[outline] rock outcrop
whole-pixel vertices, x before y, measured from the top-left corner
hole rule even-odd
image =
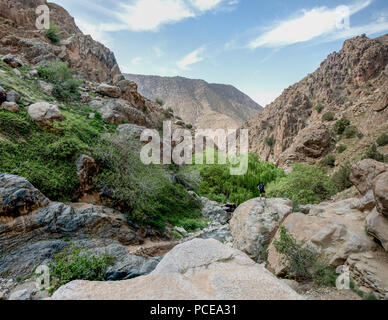
[[[372,39],[362,36],[347,40],[340,51],[330,54],[315,72],[308,75],[299,82],[284,90],[280,96],[255,117],[241,127],[249,130],[249,145],[250,151],[258,154],[262,160],[267,160],[275,162],[284,167],[288,167],[290,162],[294,161],[312,163],[318,163],[332,148],[336,144],[335,135],[330,136],[336,121],[344,117],[364,135],[357,139],[353,139],[349,148],[342,153],[337,155],[337,165],[341,164],[345,161],[356,159],[360,153],[364,153],[380,134],[387,131],[388,114],[387,101],[388,76],[385,71],[388,61],[388,45],[385,36],[376,39]],[[326,121],[322,116],[328,112],[332,113],[333,121]]]
[[[242,204],[236,209],[230,222],[231,233],[234,239],[234,247],[246,253],[253,259],[261,261],[265,252],[266,247],[276,231],[278,227],[287,216],[293,212],[293,202],[287,199],[252,199]]]
[[[98,82],[111,82],[114,76],[120,73],[114,54],[110,50],[100,43],[95,41],[88,35],[84,35],[75,24],[74,20],[65,9],[54,3],[48,3],[44,0],[32,0],[28,1],[16,0],[0,0],[0,17],[8,23],[0,23],[0,54],[6,54],[6,62],[14,67],[21,66],[23,59],[30,64],[35,65],[45,61],[54,60],[59,60],[68,62],[70,67],[78,71],[78,73],[87,79]],[[52,44],[45,36],[44,30],[37,30],[35,24],[37,17],[35,10],[40,5],[48,5],[50,12],[50,21],[59,27],[61,41],[59,45]],[[21,58],[15,57],[15,54],[21,55]]]
[[[262,266],[256,264],[240,251],[225,246],[213,239],[207,240],[196,239],[177,246],[166,255],[150,275],[136,278],[131,280],[115,282],[100,282],[74,281],[58,289],[51,298],[55,300],[87,300],[102,299],[107,300],[111,299],[128,300],[204,300],[294,300],[303,299],[296,292],[276,278]]]
[[[357,163],[352,167],[350,176],[350,180],[356,188],[357,188],[361,195],[365,195],[369,190],[373,190],[375,183],[377,177],[384,172],[388,170],[388,165],[371,159],[366,159]]]

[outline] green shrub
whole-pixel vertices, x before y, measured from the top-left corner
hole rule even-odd
[[[79,97],[78,89],[81,84],[80,80],[74,78],[74,70],[70,68],[67,63],[61,62],[49,62],[46,67],[42,65],[38,67],[38,73],[40,78],[53,84],[54,85],[53,92],[53,96],[60,100],[66,101],[71,100],[78,99]]]
[[[317,204],[328,199],[335,194],[335,187],[333,183],[323,170],[316,166],[305,165],[297,163],[293,165],[292,170],[289,174],[271,183],[267,189],[267,196],[270,197],[288,198],[294,201],[298,201],[299,204]]]
[[[377,138],[376,142],[378,146],[384,146],[388,145],[388,135],[385,133],[382,134]]]
[[[344,131],[344,136],[347,138],[353,138],[357,136],[358,134],[358,129],[354,126],[347,126]]]
[[[347,162],[339,168],[333,175],[332,178],[331,178],[338,192],[340,192],[349,188],[353,185],[352,184],[349,177],[350,177],[351,171],[351,166],[349,162]]]
[[[342,153],[347,150],[347,147],[344,145],[339,145],[337,149],[338,154],[339,153]]]
[[[334,167],[335,165],[336,158],[335,155],[331,154],[326,155],[321,161],[320,164],[324,166],[327,166]]]
[[[272,137],[265,137],[264,141],[266,145],[269,145],[267,146],[272,147],[275,143],[275,139]]]
[[[312,249],[308,246],[303,247],[298,245],[296,241],[286,228],[282,226],[280,229],[280,239],[274,242],[274,246],[278,253],[282,254],[283,258],[282,262],[285,266],[289,277],[295,278],[298,280],[311,280],[319,286],[334,286],[337,277],[333,268],[328,266],[326,262]]]
[[[334,120],[335,116],[333,112],[325,112],[327,113],[323,114],[322,119],[323,121],[327,121],[329,122]]]
[[[191,124],[186,124],[186,128],[190,130],[193,129],[193,125]]]
[[[137,142],[131,141],[124,137],[117,135],[112,135],[101,140],[96,147],[93,153],[95,158],[101,165],[101,171],[98,177],[98,184],[108,190],[113,202],[111,206],[120,208],[120,210],[141,225],[147,225],[164,230],[166,220],[175,225],[179,225],[188,218],[200,220],[202,218],[200,210],[200,204],[197,200],[190,196],[182,185],[178,184],[172,184],[168,179],[162,167],[155,165],[146,165],[142,163],[139,155]]]
[[[318,103],[314,108],[319,114],[323,109],[323,107],[321,103]]]
[[[384,162],[385,159],[383,154],[379,153],[377,147],[377,146],[374,142],[366,151],[362,158],[365,159],[373,159],[377,161]]]
[[[59,31],[58,27],[55,24],[51,23],[50,22],[50,27],[45,32],[46,37],[54,44],[58,44],[60,42]]]
[[[157,99],[156,97],[155,102],[161,106],[161,108],[164,104],[164,101],[162,99],[158,98]]]
[[[225,165],[220,164],[208,165],[197,165],[193,168],[200,171],[201,179],[200,186],[198,191],[200,195],[207,197],[212,200],[222,202],[230,201],[238,205],[248,200],[260,196],[257,187],[260,182],[267,184],[281,177],[284,177],[284,171],[278,168],[273,164],[266,162],[261,162],[256,154],[249,154],[248,159],[248,169],[246,175],[230,175],[230,169],[231,165],[229,162]]]
[[[334,132],[338,134],[343,134],[346,128],[350,125],[350,121],[348,119],[344,118],[342,118],[335,123],[334,128]]]
[[[89,251],[72,246],[72,250],[70,252],[67,250],[55,255],[54,263],[50,264],[51,274],[53,282],[49,292],[53,292],[60,287],[74,280],[104,281],[105,273],[109,265],[113,264],[114,260],[111,256],[105,255],[92,255]]]

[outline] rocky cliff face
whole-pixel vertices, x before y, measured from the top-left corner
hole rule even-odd
[[[263,108],[246,95],[231,85],[214,84],[210,84],[202,80],[196,80],[179,77],[167,77],[126,74],[125,77],[130,80],[134,81],[138,84],[140,93],[150,99],[161,98],[165,103],[165,108],[172,108],[176,114],[182,118],[185,122],[190,123],[199,128],[224,128],[237,129],[246,121],[253,117],[263,109]]]
[[[111,82],[114,76],[120,73],[114,54],[110,50],[100,43],[95,41],[89,36],[84,35],[75,24],[74,20],[65,9],[55,4],[48,3],[44,0],[0,0],[0,54],[7,54],[9,53],[18,54],[29,63],[34,65],[46,60],[58,60],[67,61],[70,67],[76,70],[82,77],[92,81],[101,82]],[[48,5],[50,10],[50,21],[57,25],[60,31],[61,42],[57,45],[53,45],[45,36],[45,32],[35,28],[35,22],[37,17],[35,10],[38,6],[43,4]]]
[[[387,35],[376,39],[370,39],[364,36],[358,37],[345,41],[342,49],[329,55],[315,72],[306,76],[303,80],[284,90],[282,95],[255,117],[247,122],[243,127],[250,130],[249,142],[251,151],[259,154],[263,160],[275,161],[282,166],[286,166],[293,161],[315,163],[336,147],[340,142],[348,146],[347,151],[337,157],[337,163],[356,158],[371,144],[380,133],[388,131],[388,65]],[[335,121],[344,117],[363,134],[349,139],[345,137],[334,136],[333,129]],[[328,112],[332,112],[334,117],[332,121],[323,120],[323,115]]]

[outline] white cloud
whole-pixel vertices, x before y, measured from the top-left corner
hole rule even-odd
[[[104,29],[111,32],[124,30],[137,31],[158,31],[162,25],[176,23],[185,19],[193,18],[217,7],[226,0],[133,0],[129,2],[122,0],[118,5],[118,9],[114,11],[110,10],[109,15],[116,21],[102,24]],[[233,0],[230,4],[229,2],[225,5],[230,6],[237,4]]]
[[[214,8],[222,2],[222,0],[190,0],[191,4],[200,10],[201,11],[205,11],[210,10]]]
[[[199,62],[203,60],[202,54],[205,50],[205,48],[204,47],[200,47],[187,55],[177,63],[177,65],[180,69],[184,70],[188,70],[188,66]]]
[[[343,33],[351,28],[341,23],[341,13],[343,9],[347,9],[350,16],[369,6],[373,0],[365,0],[350,6],[341,6],[331,9],[324,7],[319,7],[308,10],[303,10],[301,15],[298,17],[283,21],[275,25],[271,29],[250,42],[248,46],[249,48],[254,49],[260,47],[279,47],[312,40],[321,36],[325,36],[338,33],[339,34]]]

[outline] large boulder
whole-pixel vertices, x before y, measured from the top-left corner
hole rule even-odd
[[[365,195],[369,190],[373,190],[375,183],[377,177],[382,173],[388,170],[388,165],[371,159],[366,159],[361,161],[354,165],[351,169],[350,180],[355,186],[362,195]]]
[[[196,239],[177,246],[166,255],[150,275],[124,281],[106,282],[73,281],[58,289],[51,298],[55,300],[145,300],[255,300],[298,300],[303,298],[293,290],[274,276],[261,265],[256,264],[240,251],[228,247],[213,239],[206,240]]]
[[[25,215],[34,210],[49,205],[49,200],[27,180],[21,177],[4,173],[0,173],[0,217],[17,217]]]
[[[231,233],[234,239],[234,247],[246,253],[254,259],[262,260],[263,251],[279,225],[284,219],[286,217],[293,212],[293,202],[287,199],[252,199],[240,205],[233,214],[233,216],[230,222]]]
[[[202,215],[207,218],[222,225],[227,224],[231,217],[229,213],[225,211],[223,207],[218,203],[216,201],[212,201],[205,197],[201,197],[200,199],[203,206],[202,211]]]
[[[47,206],[26,215],[9,220],[4,220],[0,229],[0,253],[13,249],[28,241],[39,241],[51,239],[86,239],[92,236],[97,238],[106,239],[114,239],[125,245],[134,244],[141,244],[143,241],[136,231],[138,227],[130,221],[128,217],[115,210],[106,207],[83,204],[74,204],[72,206],[61,203],[52,202]]]
[[[116,86],[113,86],[103,83],[97,87],[97,93],[101,94],[101,95],[113,98],[118,98],[121,96],[121,92],[120,88]]]
[[[143,126],[147,123],[147,119],[143,112],[131,106],[127,100],[121,99],[110,99],[105,103],[99,111],[101,115],[104,120],[110,123],[121,124],[128,122]]]
[[[6,101],[9,102],[18,103],[18,100],[19,102],[21,96],[20,95],[19,93],[13,90],[9,92],[8,92],[6,96]]]
[[[375,209],[367,216],[366,221],[367,224],[366,229],[372,236],[379,240],[381,244],[386,251],[388,251],[388,219],[385,217]]]
[[[38,102],[33,104],[28,107],[28,113],[33,120],[44,125],[48,122],[60,121],[64,120],[61,112],[58,106],[51,104],[47,102]]]
[[[376,203],[378,213],[379,212],[388,219],[388,171],[379,175],[376,179],[374,188],[374,192]]]
[[[326,258],[329,265],[336,266],[342,265],[351,254],[369,251],[375,249],[376,245],[372,239],[368,237],[365,231],[365,218],[367,213],[361,211],[353,208],[358,199],[349,199],[333,203],[324,203],[310,207],[309,214],[295,213],[288,216],[282,224],[296,240],[299,245],[304,246],[308,246]],[[283,274],[286,270],[283,261],[283,256],[279,255],[274,246],[274,241],[280,239],[280,232],[278,231],[270,245],[268,251],[268,258],[269,268],[277,275]]]

